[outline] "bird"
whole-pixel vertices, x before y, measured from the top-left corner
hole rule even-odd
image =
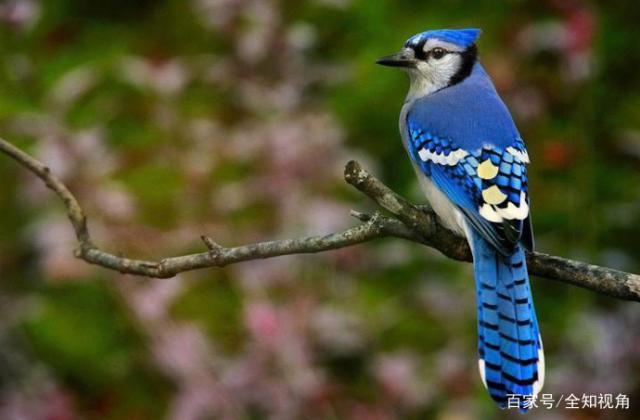
[[[497,92],[490,77],[480,62],[476,42],[482,31],[476,28],[427,30],[410,37],[399,52],[379,59],[378,64],[402,69],[409,75],[410,86],[400,113],[400,134],[424,194],[443,225],[466,239],[472,252],[476,292],[478,341],[478,362],[481,379],[491,398],[502,408],[518,408],[524,412],[530,409],[544,382],[544,353],[526,265],[525,250],[532,251],[534,247],[526,166],[530,160],[523,140],[507,107]]]

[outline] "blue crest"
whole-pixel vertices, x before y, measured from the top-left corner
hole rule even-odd
[[[463,48],[467,48],[475,42],[481,33],[481,30],[476,28],[469,28],[465,29],[443,29],[426,31],[413,36],[406,42],[405,46],[416,46],[425,40],[434,38],[457,45]]]

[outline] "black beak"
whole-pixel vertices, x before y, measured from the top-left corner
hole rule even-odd
[[[399,67],[408,68],[415,67],[416,63],[416,60],[411,50],[405,49],[400,52],[383,57],[376,61],[376,63],[381,65],[393,67]]]

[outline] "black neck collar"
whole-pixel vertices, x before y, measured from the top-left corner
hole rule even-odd
[[[478,54],[476,45],[474,43],[464,51],[460,53],[462,61],[460,68],[451,78],[447,86],[448,87],[452,86],[459,83],[465,79],[472,73],[473,67],[477,60],[477,56]]]

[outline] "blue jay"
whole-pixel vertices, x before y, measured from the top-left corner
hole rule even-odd
[[[477,29],[425,31],[409,38],[400,52],[377,60],[378,64],[402,68],[409,74],[410,88],[400,114],[400,128],[402,139],[427,198],[443,224],[467,239],[473,254],[476,287],[479,367],[482,380],[490,395],[501,407],[512,406],[512,401],[524,411],[539,392],[544,381],[544,364],[543,349],[529,283],[524,250],[533,248],[533,240],[525,164],[530,162],[524,143],[505,105],[497,93],[490,78],[478,60],[476,42],[481,31]]]

